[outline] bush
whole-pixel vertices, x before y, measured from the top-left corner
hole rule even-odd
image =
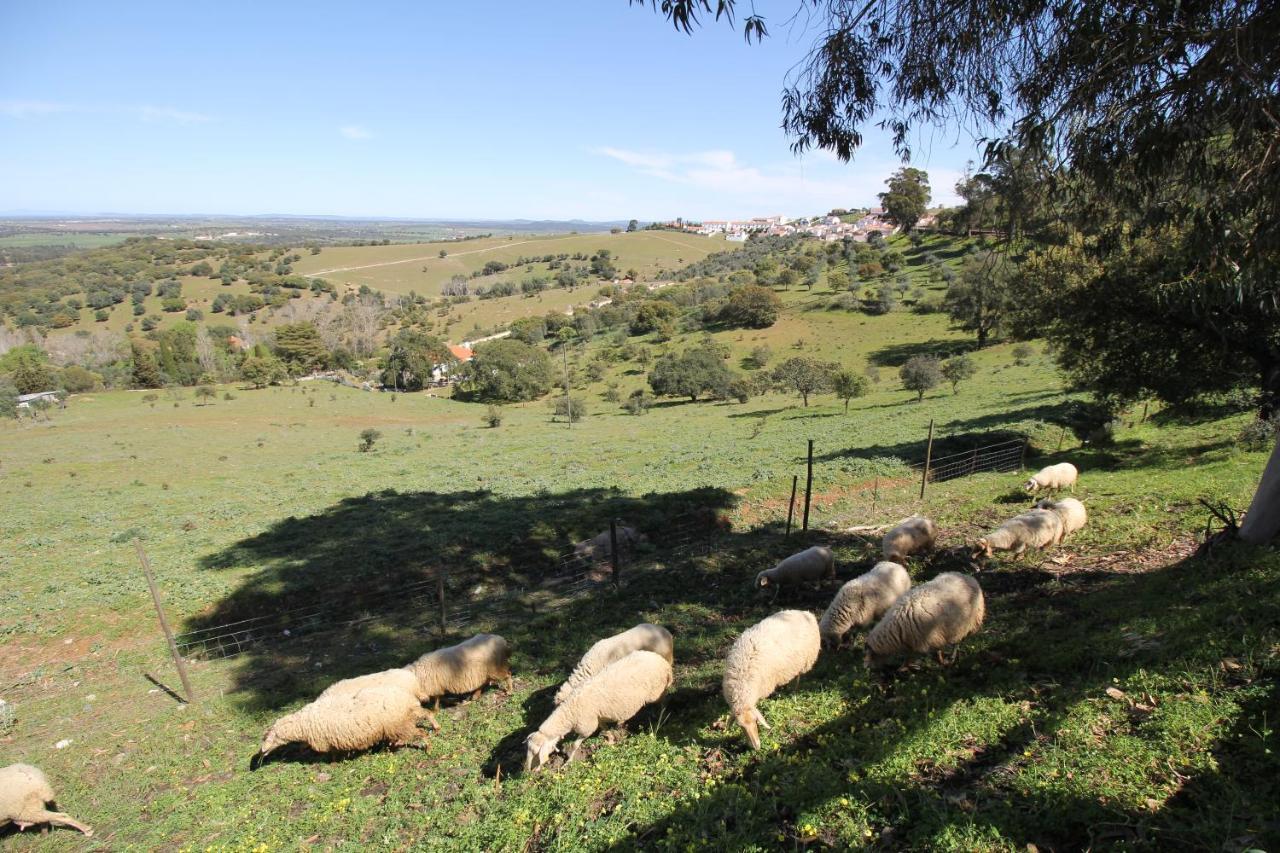
[[[231,401],[237,398],[229,391],[224,393],[223,397],[224,401]]]
[[[1244,447],[1250,450],[1267,450],[1275,445],[1280,434],[1280,414],[1267,419],[1258,418],[1251,421],[1240,433],[1239,440]]]
[[[359,434],[360,442],[358,449],[361,452],[368,452],[372,450],[376,442],[382,437],[382,433],[378,430],[373,428],[367,428]]]
[[[490,428],[496,428],[501,425],[503,418],[502,410],[498,406],[490,405],[482,417],[482,421]]]
[[[579,421],[588,414],[587,404],[583,398],[572,396],[559,396],[550,402],[553,417],[553,421],[563,417],[571,422]]]
[[[646,414],[651,407],[654,401],[653,396],[643,389],[637,389],[631,394],[623,405],[623,408],[629,413],[633,415],[639,415]]]
[[[100,322],[104,322],[108,320],[110,316],[110,312],[106,309],[99,309],[94,312],[95,321]]]
[[[210,401],[216,398],[216,391],[211,385],[201,385],[195,389],[195,396],[198,401]]]
[[[765,344],[754,346],[746,360],[746,366],[752,369],[761,369],[767,365],[773,354],[771,347]]]
[[[61,386],[70,393],[82,393],[91,391],[100,386],[101,382],[100,376],[78,365],[72,365],[63,369],[61,376]]]
[[[1026,344],[1019,344],[1014,346],[1011,352],[1014,359],[1015,364],[1024,365],[1027,361],[1034,353],[1032,347]]]
[[[925,392],[939,384],[943,378],[940,362],[936,358],[929,356],[914,356],[905,363],[900,369],[900,376],[904,389],[917,393],[917,401],[921,401]]]
[[[734,290],[718,313],[719,322],[734,326],[744,326],[750,328],[765,328],[774,324],[778,318],[782,303],[778,296],[770,289],[756,285],[745,285]]]
[[[953,393],[957,392],[958,383],[971,378],[978,372],[976,366],[971,358],[966,355],[959,355],[945,361],[941,366],[942,377],[951,384]]]

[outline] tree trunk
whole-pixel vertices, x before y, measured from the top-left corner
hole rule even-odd
[[[988,335],[987,329],[981,327],[976,330],[977,334],[977,344],[979,349],[985,348]]]
[[[808,397],[807,392],[802,392],[803,406],[807,408],[808,402]]]
[[[1280,441],[1278,441],[1264,470],[1261,479],[1239,531],[1239,539],[1253,544],[1264,545],[1270,543],[1280,532]]]

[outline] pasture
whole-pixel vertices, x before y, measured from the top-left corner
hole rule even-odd
[[[3,672],[8,676],[42,660],[39,685],[70,689],[55,731],[22,714],[1,743],[5,759],[36,761],[55,779],[63,807],[99,830],[89,843],[66,832],[6,839],[15,848],[277,849],[311,845],[518,849],[921,847],[962,850],[1121,844],[1132,847],[1200,846],[1224,837],[1274,838],[1275,764],[1276,591],[1280,565],[1271,553],[1228,551],[1210,560],[1191,559],[1203,495],[1244,504],[1264,459],[1234,443],[1244,417],[1181,421],[1165,415],[1122,429],[1114,447],[1090,449],[1046,426],[1073,405],[1042,355],[1019,366],[998,346],[977,354],[981,372],[957,394],[939,389],[917,405],[887,376],[845,414],[827,395],[806,409],[775,393],[742,405],[669,402],[634,417],[602,402],[573,430],[551,423],[544,403],[508,407],[499,429],[482,426],[481,407],[428,396],[366,393],[319,383],[254,391],[225,387],[235,398],[198,407],[190,397],[121,392],[74,398],[52,421],[0,433],[6,492],[15,511],[4,514]],[[915,506],[912,485],[871,516],[843,496],[920,455],[929,418],[946,434],[1029,427],[1043,451],[1078,463],[1093,523],[1061,548],[1019,563],[999,561],[980,577],[988,596],[988,624],[950,669],[921,663],[886,686],[864,672],[857,649],[824,654],[816,669],[760,706],[773,725],[759,754],[747,751],[718,694],[719,660],[737,632],[774,609],[748,580],[791,548],[779,534],[791,474],[801,473],[805,438],[818,441],[813,539],[833,544],[842,580],[870,564],[872,547],[825,524],[892,520]],[[178,630],[319,599],[343,601],[342,590],[407,583],[437,562],[518,572],[532,542],[554,550],[601,528],[610,514],[693,502],[721,506],[736,525],[711,554],[668,554],[661,534],[619,592],[606,586],[538,614],[480,618],[454,629],[456,636],[493,628],[514,642],[517,689],[450,706],[424,750],[379,751],[342,760],[284,756],[251,775],[246,763],[267,723],[339,676],[397,664],[438,643],[429,613],[378,612],[352,632],[304,643],[282,658],[261,652],[194,667],[202,702],[184,710],[147,681],[106,679],[91,665],[137,642],[159,643],[129,537],[141,532]],[[522,737],[548,713],[554,687],[591,640],[644,619],[667,625],[677,637],[677,684],[665,705],[647,710],[623,731],[597,735],[576,764],[521,775]],[[1013,494],[1017,473],[935,483],[922,506],[942,524],[944,546],[957,546],[1027,503]],[[901,355],[887,317],[867,319],[879,334],[842,341],[842,360]],[[833,589],[793,593],[776,605],[822,609]],[[961,565],[945,551],[912,567],[918,580]],[[371,453],[357,453],[357,432],[371,426],[384,434]]]

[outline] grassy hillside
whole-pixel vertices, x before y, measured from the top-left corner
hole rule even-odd
[[[254,391],[223,385],[212,405],[197,405],[190,391],[83,394],[45,420],[0,428],[0,469],[12,511],[2,514],[0,692],[15,714],[0,721],[0,762],[34,761],[55,780],[61,807],[98,829],[90,843],[66,832],[5,838],[11,847],[261,849],[371,846],[458,849],[1028,849],[1275,846],[1280,560],[1268,550],[1227,549],[1195,558],[1206,497],[1243,507],[1266,458],[1236,441],[1248,415],[1128,412],[1110,446],[1087,446],[1069,429],[1082,411],[1041,351],[1018,363],[1009,344],[973,352],[978,376],[915,401],[898,383],[895,368],[913,353],[952,354],[971,345],[938,314],[855,312],[823,283],[782,293],[784,315],[769,329],[715,331],[737,371],[752,348],[768,343],[775,362],[801,352],[880,377],[847,411],[827,393],[802,409],[797,396],[770,393],[743,403],[664,401],[637,417],[603,398],[644,384],[639,348],[679,350],[700,343],[702,331],[683,332],[667,343],[606,333],[572,349],[571,365],[591,413],[572,428],[552,421],[545,401],[504,407],[499,428],[483,425],[484,407],[438,396],[362,392],[319,382]],[[997,560],[978,576],[987,597],[988,622],[951,668],[921,662],[885,681],[862,668],[859,638],[760,705],[771,725],[760,753],[748,751],[719,694],[720,661],[739,631],[782,606],[822,611],[835,587],[769,597],[750,588],[756,572],[810,541],[832,545],[843,581],[874,562],[875,545],[843,529],[928,512],[943,529],[940,551],[910,566],[917,582],[946,570],[972,571],[961,546],[1026,505],[1018,471],[932,483],[923,502],[904,463],[920,460],[931,419],[942,447],[970,446],[1009,432],[1031,435],[1029,466],[1066,459],[1078,465],[1091,524],[1061,547],[1017,561]],[[265,726],[339,677],[390,666],[479,630],[497,630],[514,643],[516,690],[449,704],[424,749],[321,759],[287,751],[254,774],[246,768]],[[670,697],[625,727],[589,739],[582,761],[522,775],[523,737],[549,713],[552,692],[590,642],[643,620],[666,624],[676,636],[676,682]],[[163,691],[177,688],[132,548],[140,534],[179,632],[267,616],[275,645],[251,645],[231,661],[193,661],[199,704],[183,709]],[[625,572],[620,590],[603,583],[574,598],[540,586],[556,555],[621,515],[644,528],[654,543]],[[817,444],[812,532],[783,541],[786,498],[810,438]],[[686,520],[710,510],[732,521],[710,552],[678,550]],[[906,253],[911,281],[936,298],[923,258],[964,249],[939,238]],[[447,573],[450,631],[439,635],[433,576]],[[364,429],[381,431],[371,453],[356,450]],[[540,314],[547,303],[512,297]],[[321,608],[319,628],[302,611]]]
[[[439,295],[441,285],[457,274],[468,275],[494,260],[510,264],[518,258],[562,253],[591,255],[601,248],[610,250],[620,271],[635,268],[643,278],[653,278],[662,270],[674,270],[714,252],[734,248],[719,238],[653,231],[612,234],[558,235],[547,237],[503,237],[455,242],[326,248],[318,255],[305,257],[295,267],[297,272],[357,287],[364,285],[387,293],[406,294],[411,291],[430,296]],[[523,266],[509,274],[493,276],[491,280],[509,279],[517,281],[528,272]],[[546,264],[534,264],[532,272],[546,272]],[[440,259],[441,249],[448,254]]]

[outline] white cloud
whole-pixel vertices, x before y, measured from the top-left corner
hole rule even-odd
[[[137,108],[137,114],[146,122],[165,121],[170,121],[182,124],[203,123],[211,121],[212,117],[201,113],[170,108],[149,106],[142,106]]]
[[[5,100],[0,102],[0,114],[15,118],[24,118],[68,111],[72,109],[69,105],[51,102],[20,100]]]
[[[339,128],[340,134],[347,139],[356,140],[363,140],[372,138],[373,134],[365,128],[359,125],[347,125]]]

